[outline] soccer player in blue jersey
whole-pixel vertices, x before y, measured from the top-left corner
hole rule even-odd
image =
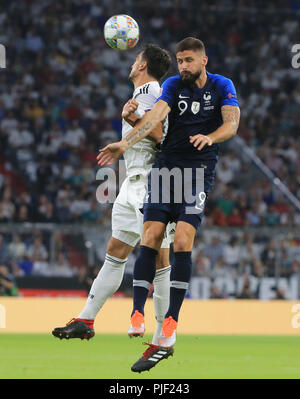
[[[235,87],[230,79],[220,75],[207,72],[206,67],[208,60],[203,42],[195,38],[189,37],[176,44],[176,53],[179,75],[167,79],[162,86],[162,93],[152,110],[146,114],[127,137],[119,142],[110,144],[101,150],[97,158],[100,166],[113,163],[117,159],[129,148],[146,136],[161,122],[167,120],[167,132],[153,167],[154,168],[171,170],[178,167],[182,172],[188,168],[193,170],[191,181],[184,180],[184,172],[182,179],[183,187],[192,183],[194,191],[196,183],[195,170],[201,167],[204,171],[204,188],[201,194],[202,202],[200,208],[197,201],[193,204],[187,203],[184,198],[179,204],[173,199],[168,203],[161,201],[157,203],[151,201],[152,192],[157,189],[149,177],[149,200],[144,206],[144,230],[140,248],[134,268],[133,301],[132,319],[138,318],[143,321],[144,307],[155,273],[155,262],[168,221],[177,221],[174,242],[174,257],[170,279],[170,304],[164,320],[158,346],[150,345],[143,355],[132,367],[132,371],[139,372],[150,369],[163,359],[173,354],[179,313],[186,293],[191,275],[191,255],[195,234],[201,220],[207,195],[212,188],[215,168],[218,158],[218,144],[232,138],[237,132],[240,114]],[[175,185],[179,182],[174,179],[171,184],[170,191],[175,190]],[[195,212],[187,212],[187,207],[195,206]]]

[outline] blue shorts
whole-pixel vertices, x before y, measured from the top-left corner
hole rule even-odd
[[[208,194],[212,190],[215,174],[216,160],[207,160],[199,161],[167,159],[166,155],[160,153],[156,160],[149,175],[148,182],[148,197],[144,205],[144,222],[149,221],[159,221],[165,223],[183,221],[189,223],[197,229],[202,219]],[[169,173],[173,168],[177,168],[174,178],[168,179],[157,177],[158,173]]]

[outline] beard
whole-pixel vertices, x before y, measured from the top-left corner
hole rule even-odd
[[[196,80],[200,77],[201,73],[201,71],[199,71],[195,73],[194,74],[188,71],[182,71],[180,75],[183,82],[184,83],[190,86],[192,86],[194,85]]]

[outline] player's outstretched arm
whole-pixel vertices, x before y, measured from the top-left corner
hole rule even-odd
[[[152,131],[167,115],[171,111],[169,106],[164,100],[159,100],[152,109],[151,111],[147,112],[134,128],[125,138],[118,142],[110,144],[100,150],[100,153],[97,157],[98,165],[102,166],[106,165],[111,165],[115,161],[128,149],[141,140],[149,135]]]
[[[199,151],[206,145],[210,146],[215,143],[220,143],[225,141],[229,139],[235,135],[237,131],[239,124],[240,114],[240,110],[238,106],[228,105],[224,105],[221,107],[221,111],[223,122],[223,124],[216,130],[210,134],[206,135],[198,134],[200,135],[190,136],[190,141]]]

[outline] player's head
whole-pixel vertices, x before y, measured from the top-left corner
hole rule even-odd
[[[168,71],[171,64],[171,58],[168,52],[156,45],[152,44],[148,44],[142,52],[138,54],[130,72],[129,79],[132,81],[139,75],[142,73],[147,73],[151,77],[159,81],[163,78]]]
[[[204,44],[201,40],[192,37],[188,37],[177,43],[176,48],[176,56],[178,68],[181,77],[183,82],[192,85],[200,76],[205,70],[208,59],[205,52],[205,48]]]

